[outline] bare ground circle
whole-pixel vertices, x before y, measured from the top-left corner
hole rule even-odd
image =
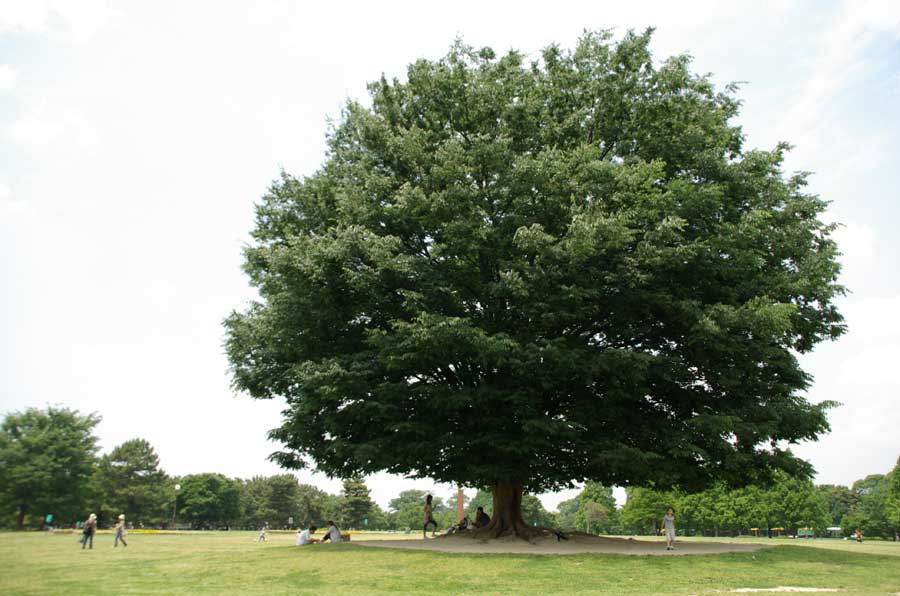
[[[770,547],[762,544],[748,544],[705,542],[676,542],[675,551],[667,551],[665,541],[641,540],[580,534],[569,535],[569,540],[558,541],[556,537],[540,536],[527,541],[514,536],[507,536],[494,539],[481,539],[465,534],[460,534],[420,540],[367,540],[356,543],[368,547],[460,553],[511,554],[541,554],[572,555],[590,553],[647,556],[667,556],[702,555],[741,552],[753,552]]]

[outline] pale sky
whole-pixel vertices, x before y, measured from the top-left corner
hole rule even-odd
[[[253,222],[253,206],[282,168],[299,177],[313,173],[323,161],[327,118],[337,118],[346,98],[367,99],[365,85],[382,74],[403,77],[406,65],[421,57],[439,59],[458,35],[471,45],[536,52],[553,42],[572,48],[583,29],[657,27],[653,48],[657,60],[684,51],[693,55],[696,72],[712,72],[718,85],[741,80],[746,147],[770,148],[783,139],[795,145],[786,169],[813,171],[810,190],[833,202],[828,217],[844,224],[837,236],[844,255],[843,281],[853,293],[839,302],[851,333],[801,360],[816,380],[808,399],[842,401],[831,414],[832,433],[795,449],[816,466],[818,482],[848,484],[868,474],[888,472],[900,454],[900,376],[900,237],[894,228],[900,219],[900,2],[509,2],[336,2],[307,6],[299,2],[138,2],[0,0],[0,413],[57,403],[104,416],[97,430],[104,451],[134,436],[149,439],[169,474],[217,472],[240,477],[281,472],[265,457],[277,448],[264,434],[279,424],[281,403],[256,401],[230,390],[221,319],[254,296],[240,267]],[[367,482],[382,507],[403,488],[433,489],[431,482],[376,474]],[[341,482],[304,471],[299,479],[336,493]],[[541,496],[550,510],[577,490]],[[434,486],[441,497],[452,489]]]

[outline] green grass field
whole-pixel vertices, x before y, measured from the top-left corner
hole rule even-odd
[[[867,542],[860,544],[836,540],[819,540],[800,543],[785,540],[773,541],[780,546],[753,553],[674,557],[636,557],[616,555],[543,556],[539,555],[464,555],[368,548],[352,543],[294,548],[292,534],[270,534],[268,543],[256,544],[253,532],[187,533],[172,535],[129,535],[129,547],[113,549],[110,533],[96,536],[93,551],[82,551],[75,534],[6,533],[0,533],[0,594],[237,594],[386,594],[390,593],[473,594],[718,594],[738,588],[769,588],[779,586],[835,588],[846,594],[900,594],[900,543]],[[354,542],[366,538],[354,535]]]

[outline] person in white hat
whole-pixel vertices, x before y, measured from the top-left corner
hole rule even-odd
[[[117,522],[115,526],[115,535],[114,548],[118,546],[120,539],[124,547],[127,547],[127,544],[125,540],[126,531],[125,522],[125,518],[124,514],[119,514]]]
[[[89,542],[91,550],[93,547],[93,538],[96,532],[97,526],[97,518],[95,514],[91,513],[88,519],[84,522],[82,531],[83,533],[81,540],[83,551]]]

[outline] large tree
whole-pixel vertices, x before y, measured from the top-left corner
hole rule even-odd
[[[171,513],[171,496],[173,492],[171,484],[164,471],[160,467],[158,455],[148,441],[141,439],[131,439],[116,447],[108,454],[101,457],[93,478],[93,499],[101,522],[110,523],[119,513],[124,513],[128,519],[139,525],[165,523]]]
[[[841,485],[817,485],[816,489],[824,500],[830,521],[830,525],[834,527],[840,526],[843,516],[855,508],[858,504],[861,496],[848,487]]]
[[[591,527],[598,533],[604,532],[609,533],[616,525],[618,513],[615,499],[613,495],[612,487],[606,486],[596,482],[587,482],[578,497],[579,507],[576,516],[576,525],[580,528],[584,527],[586,532],[591,533]]]
[[[298,490],[298,514],[295,518],[295,525],[300,528],[305,528],[315,524],[318,527],[324,527],[325,523],[329,517],[329,507],[338,510],[337,498],[311,485],[305,484],[300,484]],[[332,507],[330,504],[332,500],[336,504]]]
[[[24,411],[7,414],[0,426],[0,507],[14,513],[16,526],[22,530],[27,515],[37,515],[42,521],[46,514],[53,514],[56,519],[70,521],[87,515],[83,509],[88,493],[89,481],[96,462],[97,439],[92,432],[101,418],[94,414],[83,415],[76,411],[51,406],[44,410],[30,408]]]
[[[370,496],[370,492],[362,477],[354,476],[343,481],[341,498],[340,517],[342,524],[351,528],[359,529],[367,525],[367,520],[374,504]]]
[[[181,489],[177,497],[177,518],[188,520],[194,528],[212,528],[229,526],[239,519],[241,483],[216,473],[205,473],[184,476],[179,479]]]
[[[265,525],[275,528],[283,528],[292,524],[299,527],[309,523],[310,509],[316,506],[310,502],[310,493],[302,490],[297,478],[289,473],[267,477],[257,476],[241,483],[240,497],[241,513],[241,526],[257,529]]]
[[[900,535],[900,459],[899,457],[896,464],[888,476],[889,480],[888,511],[889,523],[894,526],[895,536]]]
[[[891,475],[873,474],[853,483],[852,489],[859,497],[859,501],[852,510],[845,515],[841,522],[842,532],[847,536],[858,528],[865,536],[879,536],[887,538],[894,537],[896,519],[893,518],[894,509],[891,497]]]
[[[319,172],[301,180],[284,173],[259,204],[244,267],[260,298],[227,318],[227,348],[236,387],[259,399],[286,398],[283,425],[270,434],[285,447],[273,457],[286,468],[310,465],[341,478],[380,470],[493,489],[492,532],[530,532],[521,515],[522,490],[536,493],[591,479],[605,484],[701,487],[718,478],[734,484],[769,480],[777,469],[808,476],[812,468],[783,447],[827,431],[826,404],[811,404],[802,396],[811,381],[795,357],[845,330],[832,300],[841,292],[832,227],[819,219],[827,202],[804,191],[805,174],[783,174],[784,143],[770,151],[744,150],[734,86],[719,92],[708,77],[691,73],[689,56],[653,61],[649,31],[613,42],[609,32],[586,33],[572,52],[551,45],[532,63],[515,50],[499,58],[490,48],[476,50],[458,43],[440,61],[419,60],[409,67],[405,81],[382,78],[370,85],[371,105],[350,101],[328,137],[328,154]]]

